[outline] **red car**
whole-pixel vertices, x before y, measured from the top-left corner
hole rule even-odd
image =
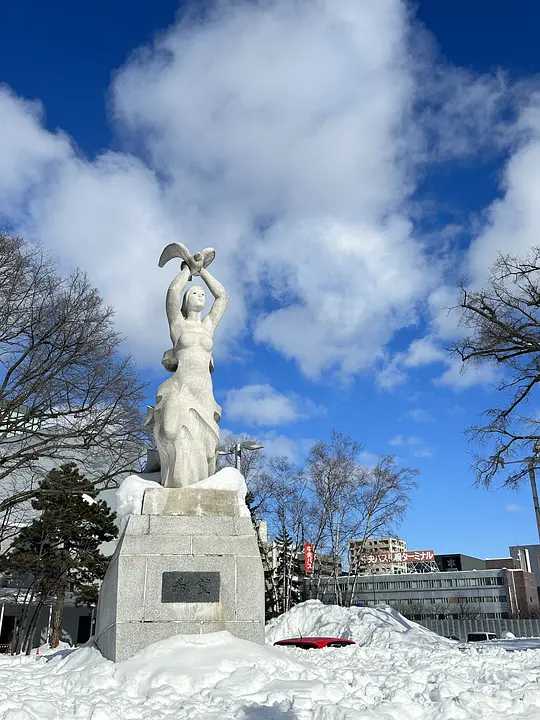
[[[356,643],[352,640],[334,637],[301,637],[297,638],[291,638],[278,641],[274,643],[274,646],[291,646],[306,649],[319,649],[329,647],[334,648],[355,645]]]

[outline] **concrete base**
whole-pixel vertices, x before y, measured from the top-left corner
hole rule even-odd
[[[105,657],[114,661],[124,660],[153,642],[178,634],[195,634],[226,630],[239,637],[262,643],[264,639],[264,580],[262,564],[251,519],[239,516],[237,494],[231,491],[176,489],[158,488],[146,491],[143,506],[146,514],[129,516],[125,529],[110,563],[101,589],[97,615],[96,642]],[[219,591],[216,601],[163,601],[163,573],[186,573],[219,574]],[[182,577],[197,578],[197,574]]]

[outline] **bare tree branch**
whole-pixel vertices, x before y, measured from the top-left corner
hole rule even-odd
[[[486,361],[498,364],[503,372],[499,386],[501,405],[486,411],[486,422],[470,430],[471,436],[485,446],[486,451],[476,457],[475,466],[478,482],[486,486],[490,485],[496,476],[504,474],[504,484],[517,485],[527,472],[521,467],[508,471],[506,463],[516,458],[523,459],[530,453],[530,445],[539,437],[534,433],[529,432],[532,421],[522,416],[526,406],[536,395],[540,378],[540,248],[533,248],[527,258],[516,258],[508,255],[500,256],[493,268],[487,286],[482,290],[471,292],[462,287],[462,324],[469,329],[469,334],[452,349],[466,363]]]
[[[0,509],[28,500],[32,493],[32,478],[46,473],[54,464],[71,460],[84,464],[86,473],[99,487],[114,484],[116,476],[134,466],[142,451],[145,441],[139,409],[142,398],[142,389],[130,359],[121,355],[121,339],[113,328],[113,314],[82,272],[77,271],[68,277],[61,277],[43,253],[20,239],[0,234]],[[16,492],[10,482],[14,476],[23,480]]]

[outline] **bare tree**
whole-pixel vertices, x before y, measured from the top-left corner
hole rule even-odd
[[[497,473],[505,468],[507,462],[517,457],[521,459],[529,454],[532,443],[539,438],[539,420],[526,412],[527,403],[536,398],[540,376],[540,248],[536,247],[527,258],[500,256],[492,270],[489,281],[484,289],[472,292],[463,287],[461,300],[462,322],[469,331],[467,336],[453,348],[463,362],[471,364],[480,361],[491,362],[499,366],[501,373],[499,388],[500,405],[486,411],[486,423],[471,429],[472,435],[487,446],[487,452],[476,458],[477,481],[488,487]],[[505,484],[514,486],[528,473],[527,465],[515,464],[505,478]]]
[[[255,531],[265,577],[265,606],[267,619],[278,614],[279,600],[279,595],[274,572],[268,550],[267,533],[263,531],[264,518],[273,512],[272,505],[275,500],[277,484],[272,471],[272,461],[269,462],[264,453],[260,450],[243,449],[239,458],[239,469],[246,480],[248,491],[246,499]],[[223,454],[219,455],[217,465],[218,469],[229,466],[234,468],[236,461],[234,447],[243,441],[250,440],[259,445],[254,438],[229,434],[223,436],[220,446]]]
[[[413,469],[398,467],[394,456],[382,456],[372,468],[365,468],[364,481],[358,491],[356,511],[357,515],[356,532],[354,539],[360,540],[360,555],[366,542],[370,538],[392,533],[395,526],[403,517],[408,507],[411,492],[415,486],[415,478],[417,471]],[[359,574],[363,570],[359,562],[349,571],[345,604],[352,605]]]
[[[145,438],[139,413],[142,391],[130,359],[121,356],[121,339],[113,328],[112,313],[83,273],[77,271],[68,277],[61,277],[43,253],[20,239],[0,234],[0,512],[32,498],[36,493],[35,480],[60,461],[84,461],[85,471],[97,484],[104,487],[114,484],[117,475],[132,467],[141,454]],[[13,488],[14,477],[19,487]]]
[[[287,459],[283,457],[276,457],[269,461],[267,471],[272,480],[271,485],[271,497],[268,504],[269,516],[276,535],[277,550],[280,557],[273,579],[276,589],[276,613],[286,612],[302,596],[300,558],[306,531],[306,502],[307,485],[305,475]]]
[[[329,443],[317,442],[309,454],[306,470],[312,493],[310,516],[315,548],[327,550],[332,560],[334,589],[334,599],[337,604],[343,604],[345,597],[338,580],[342,558],[347,553],[350,539],[361,537],[365,539],[389,529],[405,512],[414,480],[415,471],[408,468],[397,468],[394,459],[390,457],[382,458],[374,468],[363,467],[358,463],[359,444],[347,436],[334,432]],[[346,592],[349,605],[354,593],[354,586]]]
[[[304,538],[306,503],[305,497],[306,483],[302,473],[286,457],[268,457],[263,451],[243,449],[240,456],[239,469],[245,477],[248,489],[247,501],[256,531],[266,579],[266,595],[267,617],[273,617],[287,610],[291,606],[294,582],[290,582],[298,565],[298,551]],[[290,539],[292,551],[286,553],[286,564],[281,563],[279,574],[274,565],[272,555],[273,544],[263,539],[261,523],[266,521],[272,535],[286,536]],[[222,440],[221,447],[229,451],[219,457],[218,467],[234,466],[236,458],[233,447],[247,440],[259,445],[257,439],[246,436],[225,435]]]

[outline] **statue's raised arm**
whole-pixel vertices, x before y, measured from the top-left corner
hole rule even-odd
[[[177,343],[181,333],[184,319],[182,312],[182,302],[183,292],[190,278],[190,271],[188,267],[183,265],[181,270],[172,281],[168,289],[166,297],[166,312],[169,326],[171,341],[174,347]]]
[[[222,284],[206,269],[202,268],[200,271],[200,277],[203,279],[215,299],[210,310],[203,322],[213,332],[220,322],[224,314],[228,304],[228,296],[226,291]]]

